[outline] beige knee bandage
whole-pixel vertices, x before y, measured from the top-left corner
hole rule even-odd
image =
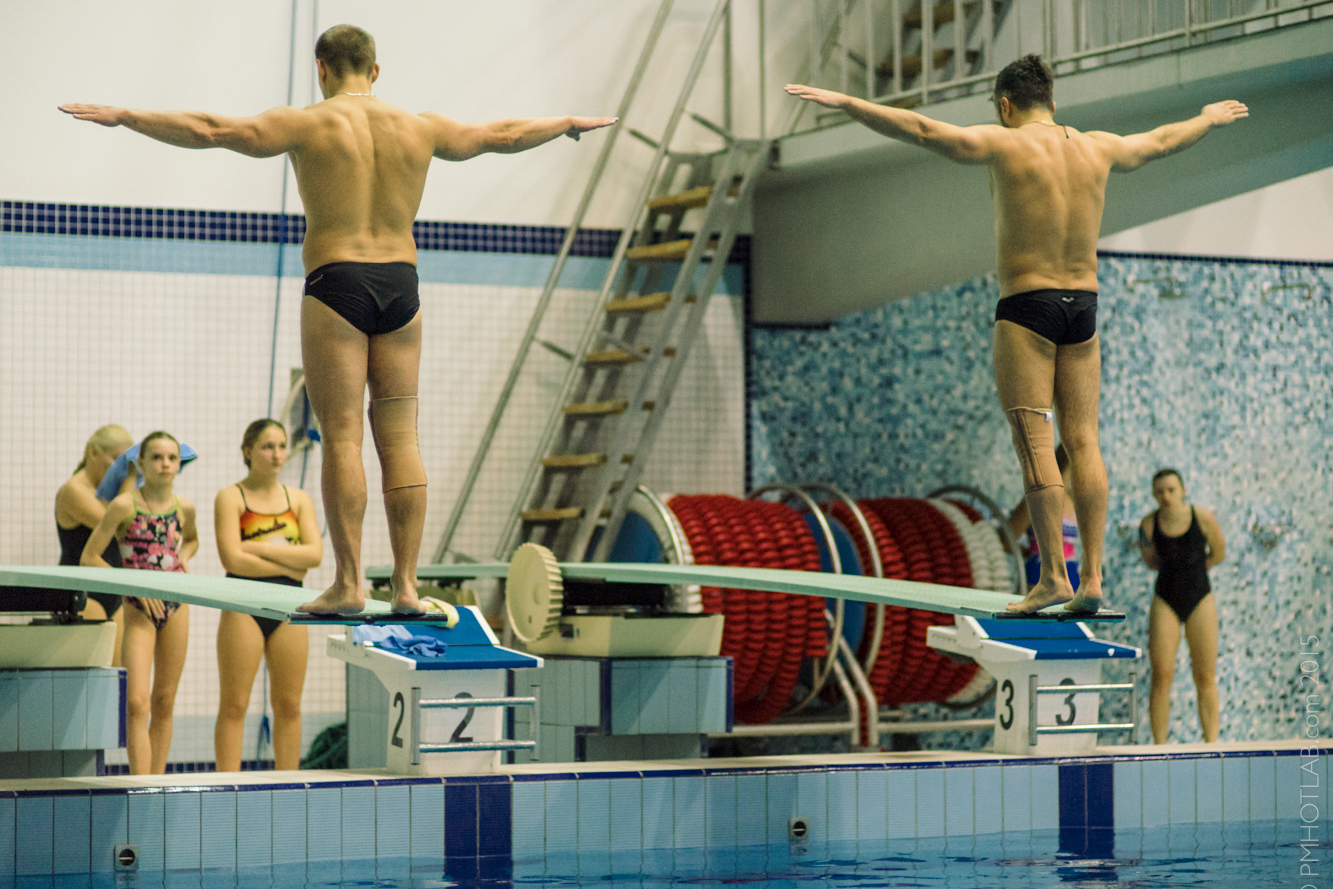
[[[382,471],[382,484],[384,492],[407,487],[425,486],[427,482],[419,447],[417,428],[418,399],[414,396],[372,399],[368,413]]]
[[[1055,455],[1055,440],[1052,410],[1018,407],[1005,411],[1012,428],[1014,446],[1021,463],[1026,491],[1032,491],[1063,484]]]

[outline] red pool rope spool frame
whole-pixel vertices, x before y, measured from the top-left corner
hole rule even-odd
[[[706,587],[701,591],[705,612],[725,614],[721,654],[734,658],[734,697],[736,717],[753,725],[767,722],[784,712],[797,682],[802,661],[808,656],[824,656],[828,646],[821,599],[796,595]],[[680,522],[698,564],[725,565],[819,571],[819,553],[811,532],[800,514],[784,504],[759,500],[748,501],[725,495],[677,495],[667,503]]]
[[[944,700],[965,686],[976,672],[975,664],[956,665],[927,647],[924,640],[928,626],[953,623],[953,616],[920,609],[889,608],[880,656],[867,672],[881,705]],[[927,501],[900,498],[876,498],[857,502],[868,517],[873,514],[901,553],[905,569],[902,579],[967,587],[972,587],[971,569],[963,540],[948,519]]]

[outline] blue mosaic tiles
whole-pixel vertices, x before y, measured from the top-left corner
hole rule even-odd
[[[1150,477],[1162,465],[1179,468],[1187,485],[1187,499],[1215,510],[1227,541],[1227,560],[1210,573],[1220,614],[1221,739],[1296,738],[1303,713],[1297,635],[1326,635],[1333,624],[1333,349],[1333,265],[1104,254],[1100,270],[1099,328],[1102,333],[1101,441],[1111,483],[1104,580],[1112,603],[1129,617],[1105,634],[1114,641],[1145,647],[1153,574],[1141,563],[1135,543],[1138,523],[1152,508]],[[751,482],[828,481],[858,496],[922,496],[942,484],[974,485],[1005,506],[1018,502],[1023,486],[993,385],[991,332],[998,289],[995,277],[981,277],[841,319],[825,329],[754,329],[750,345]],[[1187,651],[1182,644],[1173,689],[1171,741],[1200,739]],[[1147,702],[1149,669],[1143,662],[1108,666],[1104,681],[1123,681],[1136,669],[1141,701]],[[1120,701],[1109,701],[1101,716],[1114,722],[1126,717]],[[938,739],[949,747],[959,742],[956,735]]]

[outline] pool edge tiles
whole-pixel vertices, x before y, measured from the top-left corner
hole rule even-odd
[[[52,876],[88,865],[89,873],[108,873],[115,844],[137,845],[141,872],[222,871],[261,866],[327,869],[340,863],[491,868],[571,856],[591,862],[663,852],[722,854],[787,842],[790,818],[808,818],[807,854],[850,839],[868,846],[944,843],[969,835],[1058,833],[1090,848],[1094,834],[1168,826],[1183,829],[1205,822],[1214,834],[1262,818],[1300,818],[1302,804],[1317,805],[1326,819],[1328,766],[1333,742],[1291,742],[1098,748],[1085,756],[1027,758],[972,752],[858,754],[653,762],[525,764],[486,774],[409,777],[374,771],[250,773],[0,781],[0,876]],[[89,843],[57,849],[70,812],[87,828]],[[1300,788],[1313,773],[1321,784],[1320,793],[1306,801]]]

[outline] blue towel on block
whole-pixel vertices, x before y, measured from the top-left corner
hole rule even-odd
[[[108,470],[96,491],[97,498],[108,503],[118,494],[129,470],[129,462],[137,457],[140,444],[136,444],[121,454]],[[197,453],[188,445],[180,444],[181,469],[197,458]],[[137,476],[136,488],[142,486],[144,480],[141,471]]]
[[[358,625],[353,627],[353,642],[357,644],[365,642],[369,642],[386,651],[420,657],[443,657],[447,648],[446,643],[434,637],[422,635],[413,635],[404,625]]]

